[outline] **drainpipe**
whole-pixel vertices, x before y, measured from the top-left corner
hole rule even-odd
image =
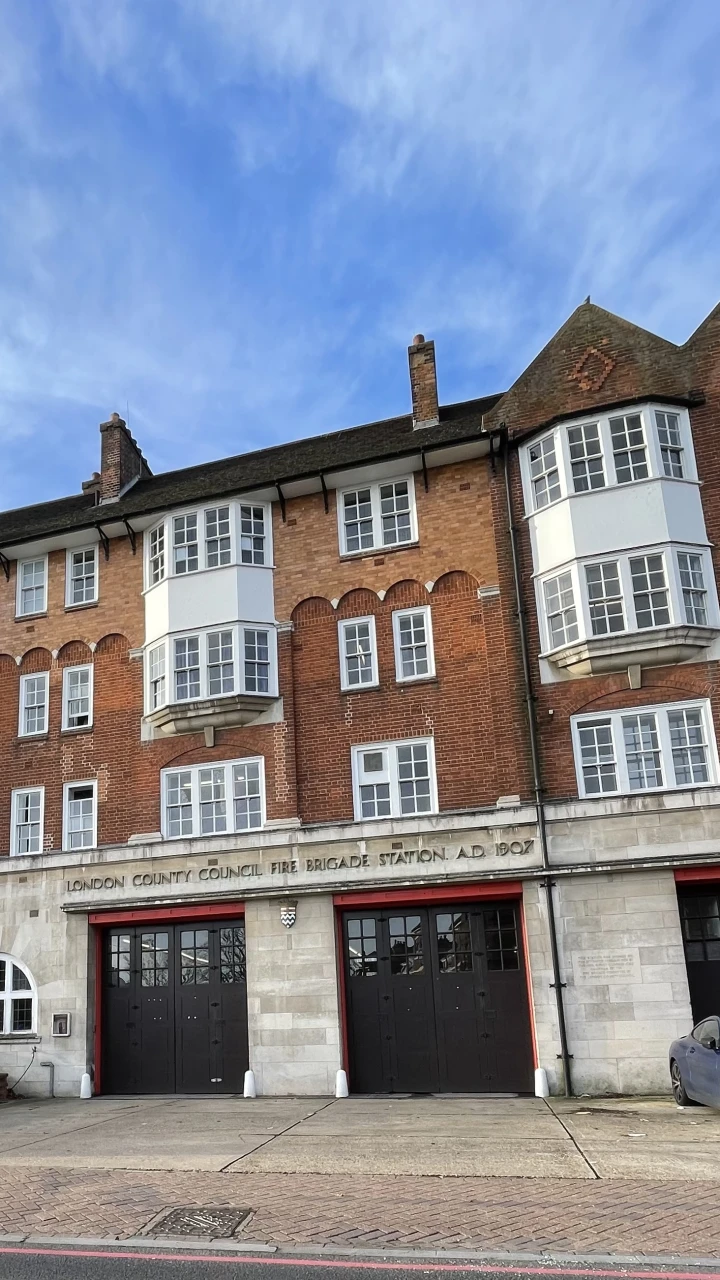
[[[523,674],[523,690],[528,726],[534,796],[543,871],[550,872],[541,763],[536,722],[534,697],[532,688],[526,613],[522,597],[518,536],[514,515],[510,480],[508,431],[503,423],[499,433],[501,441],[508,523],[510,540],[517,617],[519,629]],[[572,1097],[571,1060],[568,1044],[564,996],[565,983],[561,980],[561,973],[552,878],[549,874],[541,880],[546,891],[554,990],[557,1009],[560,1045],[566,1097]]]

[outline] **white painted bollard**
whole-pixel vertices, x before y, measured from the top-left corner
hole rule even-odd
[[[254,1098],[257,1096],[255,1079],[253,1071],[249,1069],[245,1072],[244,1079],[244,1087],[243,1096],[246,1098]]]
[[[547,1074],[545,1068],[537,1068],[535,1071],[535,1096],[541,1098],[545,1098],[549,1096],[549,1088]]]
[[[347,1098],[349,1095],[347,1075],[345,1071],[341,1069],[336,1072],[336,1083],[335,1094],[336,1098]]]
[[[92,1087],[90,1074],[86,1072],[81,1076],[80,1091],[80,1098],[86,1100],[92,1098]]]

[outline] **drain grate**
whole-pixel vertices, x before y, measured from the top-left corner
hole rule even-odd
[[[204,1207],[188,1206],[164,1210],[153,1219],[144,1229],[141,1234],[154,1237],[165,1236],[177,1237],[190,1236],[201,1238],[227,1238],[232,1236],[253,1211],[249,1208],[225,1207]]]

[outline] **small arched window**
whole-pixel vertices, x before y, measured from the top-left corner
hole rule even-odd
[[[33,1033],[36,1028],[36,986],[26,966],[11,956],[0,953],[0,1035],[20,1035]]]

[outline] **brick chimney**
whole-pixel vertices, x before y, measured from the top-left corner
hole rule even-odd
[[[140,476],[150,476],[151,472],[138,445],[130,433],[125,422],[117,413],[113,413],[108,421],[100,424],[101,447],[100,498],[101,503],[116,501]]]
[[[439,412],[434,341],[425,341],[424,335],[418,334],[413,339],[412,344],[408,349],[409,367],[412,398],[413,429],[422,429],[437,425],[439,421]]]

